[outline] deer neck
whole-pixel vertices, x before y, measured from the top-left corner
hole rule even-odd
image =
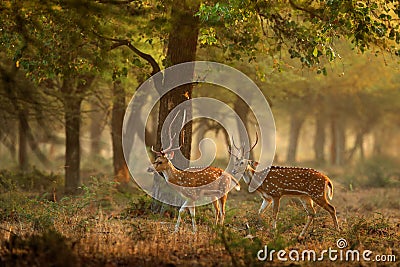
[[[166,178],[167,182],[174,183],[174,184],[180,180],[182,176],[182,171],[179,170],[175,168],[173,164],[170,162],[168,162],[168,168],[162,172]]]
[[[243,180],[247,183],[245,184],[250,184],[250,183],[255,172],[255,171],[252,167],[248,166],[245,171],[244,173],[244,177],[245,176],[248,178]]]

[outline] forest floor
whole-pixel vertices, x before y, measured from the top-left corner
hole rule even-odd
[[[271,207],[261,217],[257,212],[262,201],[257,195],[249,194],[245,185],[240,192],[232,192],[228,198],[225,228],[216,227],[212,224],[213,212],[211,205],[196,208],[196,219],[199,227],[196,233],[192,232],[189,214],[184,215],[184,221],[178,234],[173,232],[177,213],[175,209],[166,210],[163,214],[153,214],[148,210],[152,199],[141,192],[119,193],[112,183],[101,183],[97,181],[83,188],[83,195],[63,199],[56,202],[19,190],[0,193],[0,266],[215,266],[353,266],[398,266],[400,261],[400,207],[399,188],[386,188],[350,190],[336,182],[334,196],[331,203],[336,207],[340,228],[339,232],[334,230],[331,216],[321,208],[317,209],[317,215],[304,240],[299,241],[297,237],[306,222],[306,215],[301,205],[295,200],[287,199],[281,203],[277,231],[271,229]],[[349,249],[360,251],[360,260],[346,261],[345,255]],[[268,252],[275,250],[272,260],[268,258],[263,261],[257,258],[257,254],[264,256],[265,247]],[[333,255],[339,256],[336,260],[330,259],[328,253],[322,254],[324,250],[336,250]],[[309,249],[317,252],[315,261],[307,259]],[[366,250],[371,250],[369,263],[361,257]],[[278,260],[278,250],[284,250],[286,254],[279,254],[288,261]],[[339,239],[348,245],[340,249],[337,243]],[[387,262],[377,262],[376,254]]]

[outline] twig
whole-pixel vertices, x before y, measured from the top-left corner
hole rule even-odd
[[[296,4],[293,0],[289,0],[290,5],[295,9],[300,10],[304,12],[308,13],[312,16],[316,17],[323,21],[325,20],[321,15],[317,14],[315,10],[309,9],[306,8]]]
[[[95,36],[96,35],[101,38],[110,41],[114,42],[116,43],[111,46],[110,50],[112,50],[121,46],[126,46],[130,49],[137,55],[148,62],[152,67],[152,71],[151,75],[153,75],[157,73],[161,70],[160,67],[154,58],[150,55],[143,52],[138,49],[132,44],[130,40],[126,39],[119,39],[101,36],[101,35],[95,32]]]

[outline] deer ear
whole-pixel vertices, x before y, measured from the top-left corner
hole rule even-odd
[[[166,158],[169,160],[172,160],[174,156],[174,151],[172,151],[166,154]]]

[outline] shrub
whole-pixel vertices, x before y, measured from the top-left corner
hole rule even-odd
[[[356,183],[363,187],[384,187],[395,186],[400,184],[399,180],[400,174],[399,162],[392,158],[388,157],[376,156],[360,162],[356,165],[354,175]]]
[[[78,262],[77,256],[73,253],[72,244],[61,234],[54,230],[49,230],[43,233],[25,236],[24,237],[13,235],[6,241],[2,244],[3,249],[0,255],[1,262],[6,266],[58,266],[62,267],[77,266]]]
[[[62,181],[62,177],[59,175],[52,173],[53,172],[47,174],[35,168],[33,168],[31,172],[24,172],[20,171],[14,172],[7,170],[0,170],[0,192],[7,192],[13,190],[17,188],[28,191],[37,191],[50,190],[54,187],[58,186]]]

